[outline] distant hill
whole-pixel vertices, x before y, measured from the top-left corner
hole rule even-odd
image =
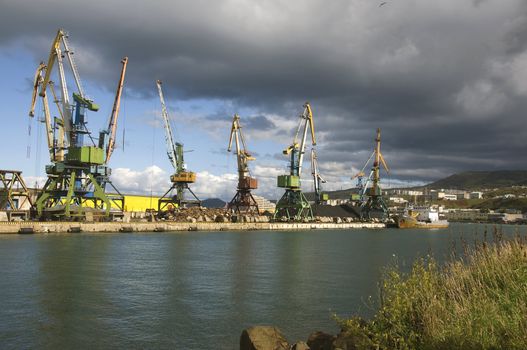
[[[202,206],[208,208],[221,208],[225,207],[226,203],[226,202],[218,198],[210,198],[202,201]]]
[[[527,185],[527,171],[521,170],[505,170],[501,171],[469,171],[455,174],[427,185],[426,187],[430,189],[472,189],[495,188],[515,186]]]

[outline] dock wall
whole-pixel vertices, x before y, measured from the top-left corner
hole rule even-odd
[[[230,231],[253,230],[299,230],[322,229],[355,229],[360,228],[377,229],[386,227],[381,223],[282,223],[225,223],[203,222],[194,223],[172,222],[134,222],[130,223],[116,222],[95,223],[73,222],[25,222],[0,222],[0,234],[35,233],[55,233],[78,232],[108,233],[123,232],[154,232],[187,231]]]

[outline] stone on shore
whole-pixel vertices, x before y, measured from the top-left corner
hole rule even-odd
[[[288,350],[289,346],[283,334],[277,327],[269,326],[255,326],[245,329],[242,333],[240,339],[240,350]]]
[[[364,333],[351,330],[342,330],[338,335],[333,343],[334,349],[337,350],[345,350],[368,349],[373,348],[373,345],[371,341]]]
[[[333,350],[333,343],[336,338],[335,336],[330,334],[318,331],[311,334],[307,340],[307,344],[311,350]]]
[[[304,341],[299,341],[291,346],[291,350],[310,350],[310,347],[306,344],[308,343],[302,342]]]

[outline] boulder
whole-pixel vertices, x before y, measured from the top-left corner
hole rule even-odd
[[[310,350],[310,347],[305,342],[301,341],[296,343],[291,346],[291,350]]]
[[[221,223],[228,222],[229,220],[228,218],[222,215],[217,215],[215,219],[215,222]]]
[[[365,333],[357,329],[349,329],[347,330],[342,330],[338,335],[333,344],[335,350],[346,350],[369,349],[375,349],[374,345]]]
[[[336,338],[335,336],[321,331],[318,331],[311,334],[307,340],[307,344],[311,350],[333,350],[333,343]]]
[[[289,346],[283,334],[277,327],[269,326],[255,326],[245,329],[242,333],[240,339],[240,350],[288,350]]]
[[[270,221],[269,217],[264,215],[263,216],[259,216],[259,220],[261,220],[258,222],[266,223]]]

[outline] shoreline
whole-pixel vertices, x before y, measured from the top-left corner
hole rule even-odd
[[[359,229],[363,228],[374,229],[378,229],[387,228],[384,223],[357,222],[351,223],[284,223],[280,222],[270,223],[227,223],[205,222],[190,223],[182,222],[134,222],[130,223],[120,222],[99,222],[95,223],[79,222],[37,222],[20,221],[16,222],[0,222],[0,234],[30,234],[53,233],[77,233],[86,232],[113,233],[152,232],[193,231],[234,231],[257,230],[300,230],[323,229]]]

